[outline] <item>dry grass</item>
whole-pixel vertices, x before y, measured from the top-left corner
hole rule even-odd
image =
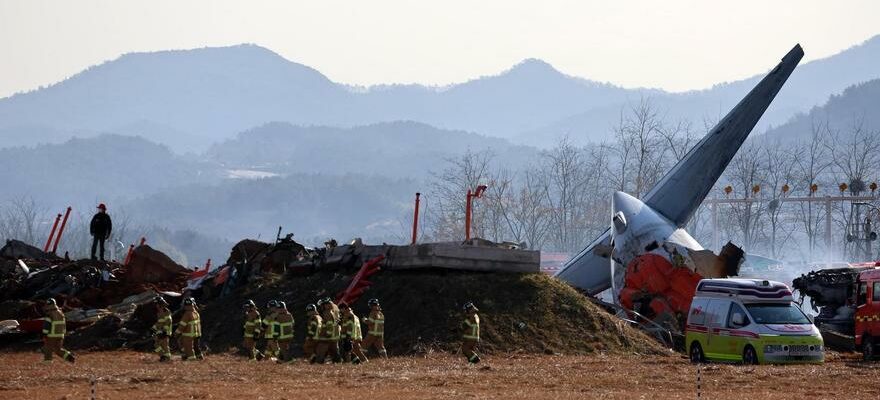
[[[477,398],[520,399],[594,398],[609,399],[691,399],[695,397],[695,367],[680,357],[646,356],[610,356],[599,354],[584,356],[548,356],[534,355],[489,357],[484,364],[472,368],[453,355],[440,354],[427,358],[400,357],[359,366],[343,365],[314,366],[301,362],[284,366],[267,363],[249,363],[234,355],[215,355],[203,362],[160,364],[151,355],[126,351],[82,354],[75,366],[57,361],[49,366],[41,363],[38,353],[0,353],[0,399],[87,399],[90,379],[97,379],[98,399],[292,399],[296,398],[447,399]],[[710,365],[703,368],[703,399],[822,399],[827,398],[880,399],[880,364],[865,364],[833,356],[824,366],[762,366]]]

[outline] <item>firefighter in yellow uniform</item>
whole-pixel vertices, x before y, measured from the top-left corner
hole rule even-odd
[[[57,305],[56,301],[50,297],[44,305],[43,310],[45,316],[43,319],[43,346],[42,351],[44,355],[44,362],[51,362],[53,354],[57,355],[64,360],[72,363],[76,361],[74,354],[63,348],[63,342],[66,331],[66,321],[63,313]]]
[[[357,364],[368,361],[362,350],[361,346],[363,337],[361,327],[361,322],[346,303],[339,304],[341,314],[342,348],[343,359],[347,362],[351,362]]]
[[[334,314],[334,304],[326,299],[322,299],[317,303],[321,310],[322,324],[318,332],[317,341],[315,351],[315,362],[320,364],[324,363],[328,354],[329,354],[334,362],[340,362],[338,342],[340,338],[340,328],[339,323]]]
[[[154,304],[156,308],[156,313],[157,321],[152,327],[154,342],[154,352],[160,355],[159,362],[167,362],[171,360],[171,356],[169,340],[172,335],[172,315],[168,304],[163,297],[159,296],[154,299]]]
[[[382,357],[387,358],[387,352],[384,345],[384,330],[385,318],[380,305],[378,299],[371,299],[367,302],[370,309],[369,315],[362,320],[367,326],[367,334],[362,344],[363,350],[369,351],[372,346]]]
[[[176,333],[179,337],[179,342],[181,350],[183,354],[182,359],[184,361],[190,360],[196,357],[194,347],[197,337],[200,337],[201,326],[200,325],[200,318],[195,308],[195,300],[191,298],[184,299],[183,313],[177,327]]]
[[[195,355],[198,360],[203,360],[204,356],[201,349],[201,343],[202,331],[200,319],[200,314],[196,303],[194,298],[191,298],[192,302],[194,316],[195,328],[195,335],[193,339],[193,348]]]
[[[249,356],[250,360],[254,361],[260,358],[261,356],[260,352],[256,349],[256,338],[258,338],[261,332],[262,322],[260,314],[255,304],[252,300],[248,300],[244,305],[245,317],[243,346]]]
[[[292,360],[290,353],[290,344],[293,339],[294,333],[294,319],[290,312],[287,310],[286,303],[282,301],[279,301],[275,320],[278,331],[277,333],[277,337],[279,352],[278,356],[279,362],[288,361]]]
[[[463,334],[462,335],[462,353],[467,359],[469,363],[475,364],[480,362],[480,358],[475,349],[480,339],[480,320],[477,314],[478,310],[472,302],[468,302],[464,306],[465,319],[462,323]]]
[[[272,360],[277,360],[278,354],[278,343],[276,333],[276,323],[275,319],[277,315],[277,300],[270,300],[267,305],[267,314],[263,321],[263,327],[264,337],[266,342],[264,352],[265,358]]]
[[[322,323],[322,319],[318,312],[315,304],[309,304],[306,308],[308,321],[307,322],[306,335],[303,346],[304,358],[311,362],[315,362],[315,349]]]

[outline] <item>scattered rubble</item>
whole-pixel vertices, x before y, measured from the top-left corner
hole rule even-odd
[[[180,266],[164,254],[146,245],[135,248],[127,264],[86,260],[68,261],[15,243],[6,254],[37,256],[33,258],[0,258],[0,277],[5,290],[0,295],[0,316],[5,330],[29,333],[36,339],[41,328],[39,308],[43,299],[54,297],[62,307],[68,323],[68,347],[72,349],[150,349],[151,341],[149,329],[155,320],[153,298],[162,293],[176,310],[183,296],[195,296],[202,309],[203,343],[216,353],[236,348],[241,340],[242,302],[253,298],[261,307],[271,298],[285,301],[299,323],[305,320],[304,307],[322,297],[341,297],[344,291],[357,313],[366,313],[366,298],[380,297],[388,320],[386,345],[394,355],[456,350],[459,342],[460,308],[465,301],[475,301],[483,317],[483,352],[506,352],[583,354],[597,352],[659,354],[667,351],[645,335],[602,310],[568,285],[538,272],[538,252],[519,250],[515,244],[473,240],[467,243],[438,243],[413,246],[365,245],[358,239],[340,246],[333,239],[320,249],[309,248],[296,242],[289,235],[270,244],[247,239],[235,245],[226,264],[193,270]],[[357,272],[367,260],[374,275],[359,282]],[[304,325],[296,324],[296,341],[303,340]],[[30,272],[22,273],[19,262],[25,264]]]
[[[0,258],[9,259],[58,259],[58,257],[53,254],[44,252],[38,248],[17,240],[7,240],[6,244],[0,250]]]

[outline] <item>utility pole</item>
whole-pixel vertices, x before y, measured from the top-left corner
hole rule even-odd
[[[826,260],[829,264],[832,260],[832,236],[831,231],[832,227],[831,208],[831,196],[825,196],[826,221],[825,232],[826,256]]]
[[[420,193],[418,192],[416,193],[415,204],[413,221],[412,238],[411,245],[415,245],[417,241],[417,234],[419,214],[420,198]]]
[[[711,203],[712,225],[712,250],[716,252],[719,251],[719,245],[718,222],[718,208],[717,195],[715,201]]]

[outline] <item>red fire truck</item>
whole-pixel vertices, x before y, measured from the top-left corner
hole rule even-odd
[[[860,350],[865,360],[875,359],[880,342],[880,262],[875,263],[851,264],[838,268],[816,270],[793,280],[793,288],[810,299],[812,308],[819,313],[814,321],[824,337],[826,346],[846,350]]]

